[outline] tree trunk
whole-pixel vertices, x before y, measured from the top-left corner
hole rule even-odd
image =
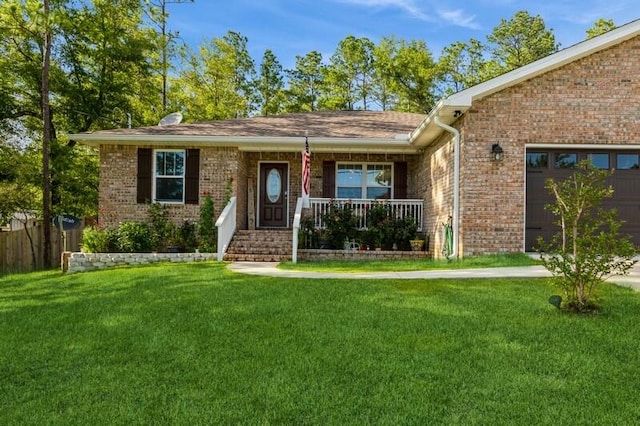
[[[44,234],[43,245],[43,261],[45,269],[51,268],[51,198],[50,175],[50,155],[51,133],[51,121],[49,99],[49,76],[52,38],[50,22],[50,4],[49,0],[43,0],[44,12],[44,36],[43,55],[42,78],[42,90],[41,94],[42,100],[43,136],[42,156],[43,176],[43,228]]]

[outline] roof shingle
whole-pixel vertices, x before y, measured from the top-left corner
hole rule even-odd
[[[204,122],[198,123],[110,130],[95,132],[108,138],[108,135],[167,135],[218,136],[297,137],[308,135],[310,137],[341,138],[393,138],[399,134],[410,134],[421,122],[426,117],[422,114],[387,111],[327,111],[321,112],[300,113]]]

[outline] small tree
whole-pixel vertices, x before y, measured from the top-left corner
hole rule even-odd
[[[633,258],[636,253],[636,249],[628,237],[618,235],[622,222],[617,219],[617,211],[601,209],[602,199],[613,196],[613,188],[606,185],[606,180],[613,172],[597,169],[588,161],[582,161],[573,175],[560,183],[551,179],[547,181],[546,186],[555,198],[555,203],[547,206],[558,218],[557,224],[562,228],[549,243],[540,238],[538,240],[543,265],[553,274],[552,282],[562,289],[566,298],[565,307],[578,312],[588,311],[597,307],[591,300],[596,286],[608,277],[615,275],[625,275],[634,264]]]
[[[201,250],[205,252],[212,252],[216,250],[217,240],[217,229],[214,223],[214,204],[210,195],[206,195],[200,211],[200,217],[198,223],[198,243]]]

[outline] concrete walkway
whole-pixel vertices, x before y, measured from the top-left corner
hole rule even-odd
[[[452,278],[456,279],[475,278],[523,278],[550,277],[549,272],[542,266],[488,268],[468,269],[440,270],[393,272],[361,272],[355,273],[323,272],[285,270],[277,268],[278,262],[233,262],[228,265],[228,269],[242,274],[294,278],[324,279],[433,279]],[[640,291],[640,265],[636,264],[628,276],[612,276],[608,281]]]

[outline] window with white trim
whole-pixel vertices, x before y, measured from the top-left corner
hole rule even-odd
[[[185,150],[154,150],[154,162],[153,197],[156,202],[175,203],[184,203],[185,171]]]
[[[388,199],[392,198],[392,189],[393,163],[338,163],[336,171],[336,194],[337,198],[359,199]]]

